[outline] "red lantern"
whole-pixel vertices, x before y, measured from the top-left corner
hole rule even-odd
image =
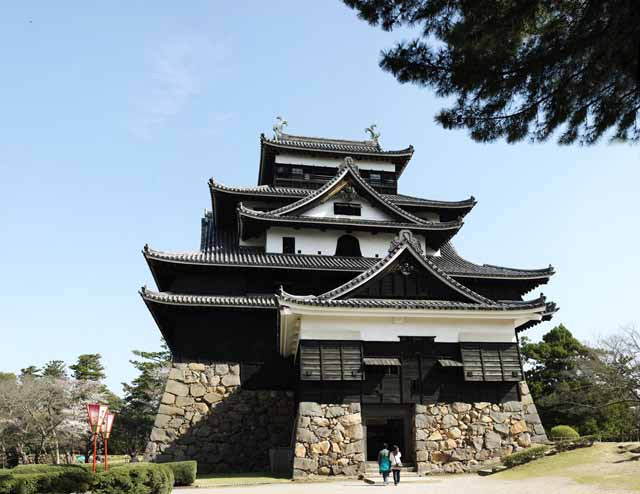
[[[87,407],[88,418],[91,429],[94,436],[93,445],[93,472],[96,473],[97,451],[97,434],[100,433],[105,416],[108,414],[108,406],[100,404],[88,404]]]
[[[87,409],[89,424],[93,433],[96,434],[101,431],[101,427],[105,417],[108,413],[108,406],[100,404],[88,404]]]
[[[103,436],[107,439],[109,439],[113,425],[113,423],[115,418],[115,414],[109,413],[107,413],[107,414],[102,425],[102,432]]]
[[[115,415],[108,412],[101,427],[101,432],[103,439],[105,457],[104,460],[104,470],[108,472],[108,440],[110,436],[114,421]]]

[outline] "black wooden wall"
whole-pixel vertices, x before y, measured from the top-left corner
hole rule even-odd
[[[463,367],[445,367],[438,362],[445,359],[461,361],[460,343],[435,343],[427,338],[409,338],[400,342],[361,342],[363,357],[398,358],[402,366],[364,366],[361,381],[329,379],[321,380],[319,372],[311,376],[304,376],[304,369],[308,369],[308,363],[304,361],[308,354],[302,348],[298,360],[298,393],[302,401],[318,401],[327,403],[360,401],[366,404],[400,404],[450,402],[458,401],[467,402],[487,401],[497,403],[518,399],[517,382],[520,379],[471,381],[465,380]],[[306,342],[306,345],[322,346],[322,342]]]

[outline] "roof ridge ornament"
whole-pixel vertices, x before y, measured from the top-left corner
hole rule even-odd
[[[412,231],[404,229],[406,230],[401,230],[396,237],[390,242],[389,252],[393,251],[403,244],[408,244],[417,252],[421,255],[424,255],[424,252],[420,243],[418,239],[414,237]]]
[[[375,124],[371,124],[370,126],[365,129],[365,132],[369,133],[371,139],[370,139],[376,146],[380,146],[379,140],[380,136],[380,132],[375,129],[377,129],[377,125]]]
[[[274,137],[275,140],[280,140],[284,132],[284,127],[288,126],[288,121],[282,117],[281,116],[277,116],[276,118],[276,122],[273,127]]]

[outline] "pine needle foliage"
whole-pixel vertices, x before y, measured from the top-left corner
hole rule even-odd
[[[382,52],[380,68],[393,74],[398,81],[432,88],[438,96],[449,98],[454,103],[437,114],[436,121],[446,129],[468,129],[473,140],[487,142],[504,138],[509,143],[523,140],[544,141],[557,132],[560,144],[594,144],[605,135],[614,141],[639,142],[638,112],[640,108],[640,0],[344,0],[345,4],[358,11],[362,19],[387,31],[402,27],[412,27],[418,35]]]

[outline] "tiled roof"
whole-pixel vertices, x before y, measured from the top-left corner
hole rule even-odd
[[[405,251],[411,254],[415,260],[419,262],[430,273],[452,289],[462,294],[470,300],[476,303],[482,303],[490,305],[495,303],[493,301],[479,294],[458,282],[436,266],[429,258],[418,252],[414,246],[415,241],[412,236],[411,232],[404,232],[390,250],[388,255],[373,266],[346,283],[330,291],[316,297],[311,295],[311,298],[326,299],[336,299],[344,296],[376,276],[387,268]]]
[[[477,203],[476,199],[472,196],[468,199],[460,201],[452,201],[434,200],[405,195],[403,194],[380,194],[382,195],[392,202],[399,205],[420,206],[439,208],[472,208]]]
[[[276,308],[275,296],[219,296],[178,294],[169,292],[155,292],[143,287],[139,292],[144,300],[159,303],[173,305],[212,306],[223,307],[267,308]]]
[[[367,270],[379,262],[380,258],[360,257],[345,257],[321,255],[267,253],[254,248],[239,247],[231,242],[217,240],[204,250],[187,252],[168,252],[155,250],[145,246],[143,253],[146,258],[185,264],[197,264],[291,268],[315,270],[345,270],[357,272]],[[553,268],[530,270],[482,265],[475,264],[453,255],[451,249],[446,256],[430,256],[429,260],[438,268],[454,278],[492,278],[515,279],[545,279],[554,274]],[[452,244],[445,244],[441,250],[443,254],[446,247]]]
[[[266,144],[277,147],[296,148],[317,151],[361,154],[401,156],[411,156],[414,151],[413,145],[401,150],[391,151],[385,151],[377,144],[372,141],[364,141],[333,139],[314,137],[298,136],[284,133],[277,139],[270,139],[261,134],[261,141]]]
[[[406,229],[431,231],[454,230],[458,230],[463,224],[463,220],[457,220],[446,222],[437,222],[425,220],[419,224],[405,222],[381,220],[375,220],[329,217],[293,216],[281,216],[273,214],[269,212],[256,211],[245,207],[240,203],[238,209],[239,216],[258,220],[262,220],[270,222],[308,224],[336,225],[353,226],[382,227],[391,227],[395,229]]]
[[[350,271],[358,272],[367,269],[380,259],[361,257],[348,257],[313,255],[266,253],[252,248],[220,249],[215,248],[204,251],[198,251],[178,253],[173,253],[158,251],[145,247],[144,254],[146,258],[189,264],[233,265],[240,266],[257,266],[281,268],[289,268]]]
[[[434,259],[438,266],[452,276],[461,277],[502,278],[531,279],[550,278],[555,272],[554,268],[551,266],[541,269],[520,269],[484,264],[482,265],[476,264],[462,258],[451,243],[447,242],[440,248],[440,257]]]
[[[286,293],[282,293],[277,296],[279,306],[290,304],[324,307],[349,308],[407,309],[448,310],[506,311],[512,311],[543,308],[546,304],[543,298],[525,302],[501,302],[489,304],[436,300],[377,299],[365,299],[361,298],[345,299],[327,299],[294,297]]]
[[[345,179],[349,178],[367,195],[374,201],[393,214],[408,221],[409,223],[424,224],[433,223],[424,219],[418,217],[404,210],[384,197],[372,187],[361,177],[359,172],[355,167],[351,159],[347,157],[338,169],[335,176],[321,187],[315,190],[310,194],[302,198],[295,202],[269,212],[270,215],[279,216],[284,216],[308,206],[320,200],[324,196],[329,197],[330,194],[341,190],[345,185]]]
[[[227,186],[211,178],[209,182],[210,189],[242,195],[253,195],[277,197],[285,197],[302,198],[311,194],[316,191],[312,189],[297,188],[269,185],[263,185],[252,187],[237,187]],[[433,208],[454,209],[458,208],[462,209],[471,208],[477,203],[473,196],[468,199],[460,201],[447,201],[426,199],[402,194],[383,194],[378,194],[387,200],[397,205],[432,207]]]

